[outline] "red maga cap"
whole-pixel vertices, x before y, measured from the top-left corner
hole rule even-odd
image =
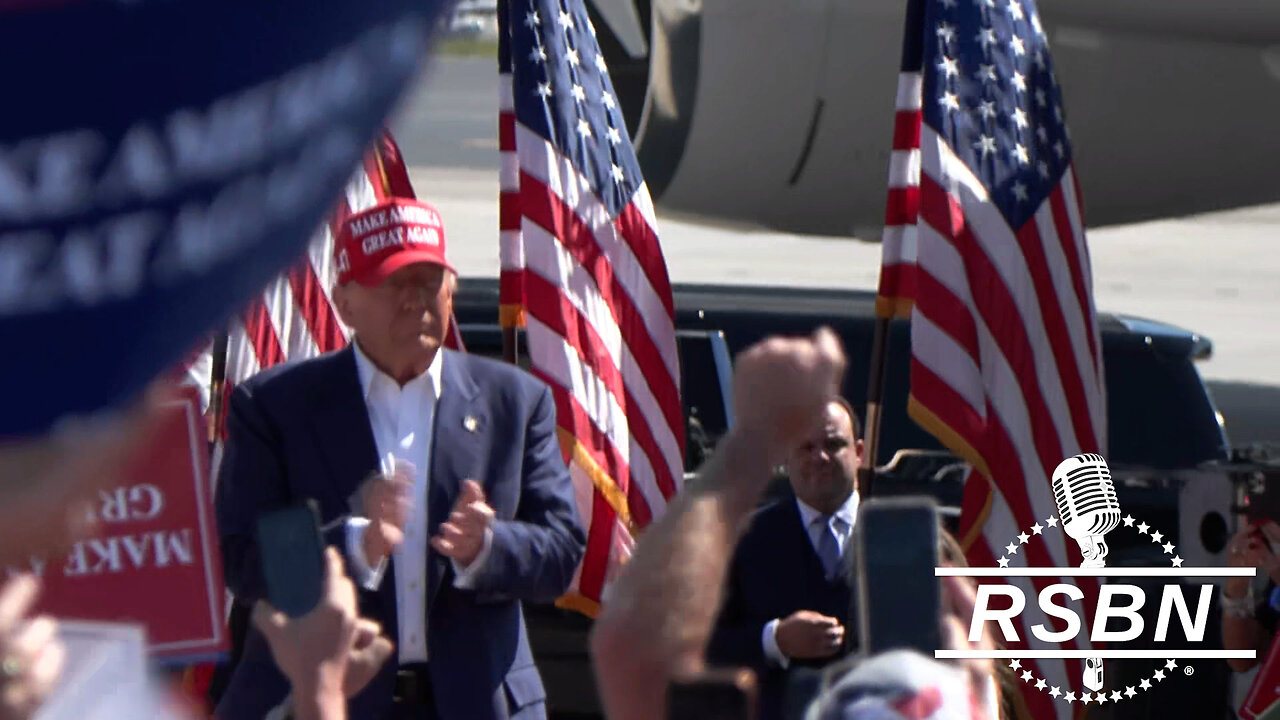
[[[439,213],[432,205],[413,199],[395,198],[349,216],[342,225],[334,244],[334,258],[340,285],[353,280],[369,287],[377,286],[396,270],[413,263],[428,262],[454,270],[447,260],[444,230]]]

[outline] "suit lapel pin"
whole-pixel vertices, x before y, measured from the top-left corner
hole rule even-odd
[[[475,416],[471,415],[467,415],[463,421],[464,428],[469,432],[476,432],[478,422]]]

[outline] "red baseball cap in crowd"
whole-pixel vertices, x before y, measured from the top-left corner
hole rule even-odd
[[[454,270],[447,260],[444,228],[438,211],[428,203],[406,198],[395,198],[349,216],[342,225],[334,245],[335,259],[339,283],[344,284],[353,280],[369,287],[377,286],[396,270],[414,263],[427,262]]]

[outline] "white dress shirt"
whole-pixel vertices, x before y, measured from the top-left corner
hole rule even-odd
[[[427,505],[435,408],[443,389],[441,369],[444,353],[438,352],[426,372],[401,385],[376,367],[355,341],[354,348],[357,370],[382,471],[388,474],[393,472],[397,460],[406,461],[413,466],[410,513],[405,528],[404,541],[392,554],[395,570],[399,659],[401,664],[427,661],[427,593],[428,515]],[[347,547],[355,580],[367,590],[379,588],[386,565],[385,557],[373,568],[363,552],[363,535],[370,521],[363,517],[351,517],[347,523]],[[492,531],[487,529],[480,553],[467,569],[454,562],[455,587],[469,588],[488,557],[492,540]]]
[[[836,535],[841,556],[843,556],[850,540],[856,519],[860,496],[855,491],[833,515],[844,522],[839,526],[840,530]],[[825,527],[816,521],[823,517],[822,513],[796,498],[796,502],[803,525],[816,554],[820,541],[820,533],[825,532]],[[775,619],[765,624],[762,634],[762,641],[766,658],[784,668],[788,667],[790,659],[784,655],[778,646],[776,638],[777,627],[780,619]]]

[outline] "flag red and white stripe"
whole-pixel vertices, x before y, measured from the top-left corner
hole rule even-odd
[[[588,546],[570,592],[557,603],[594,616],[610,580],[631,552],[634,534],[659,516],[683,482],[684,429],[672,294],[650,197],[639,172],[589,20],[580,2],[561,4],[526,0],[499,3],[500,37],[500,302],[503,327],[524,328],[531,371],[550,385],[556,402],[558,434],[588,529]],[[590,174],[612,163],[609,174]],[[555,127],[573,128],[573,135],[559,131]]]
[[[1078,567],[1082,559],[1074,541],[1045,520],[1058,514],[1050,486],[1053,469],[1064,459],[1082,452],[1106,452],[1105,384],[1083,216],[1075,171],[1068,159],[1056,180],[1043,170],[1044,196],[1016,228],[993,193],[1003,192],[971,171],[972,159],[958,156],[955,142],[927,119],[935,102],[950,133],[949,107],[964,106],[942,72],[931,78],[930,34],[961,36],[971,30],[932,0],[909,3],[903,66],[898,88],[877,313],[911,319],[910,416],[971,465],[964,493],[959,537],[971,566],[996,567],[1003,558],[1013,566]],[[1061,631],[1062,620],[1046,618],[1034,600],[1037,593],[1060,578],[999,578],[1022,587],[1029,603],[1017,622],[1020,641],[1004,643],[1011,649],[1090,649],[1088,631],[1098,592],[1097,581],[1080,577],[1069,581],[1084,590],[1085,628],[1074,642],[1044,645],[1029,632],[1038,622]],[[1021,665],[1063,692],[1082,692],[1080,660],[1037,659]],[[1019,699],[1029,718],[1071,717],[1073,706],[1026,682]],[[966,48],[946,44],[939,56],[964,66]],[[1040,32],[1033,4],[1024,2],[1030,25]],[[1021,98],[1002,99],[1017,108]]]

